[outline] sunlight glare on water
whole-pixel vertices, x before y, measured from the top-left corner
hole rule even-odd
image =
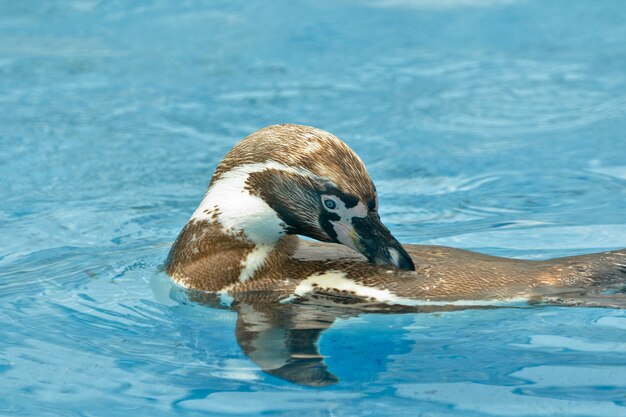
[[[93,0],[0,2],[0,415],[23,416],[309,415],[332,416],[626,416],[626,316],[623,310],[547,307],[340,318],[321,337],[320,350],[338,383],[320,389],[297,385],[265,373],[240,350],[234,335],[236,313],[209,307],[170,293],[169,281],[159,271],[171,244],[203,196],[215,166],[236,141],[265,125],[288,122],[312,125],[339,135],[361,156],[379,190],[381,218],[402,242],[448,245],[504,256],[541,259],[626,247],[626,24],[626,4],[621,1],[588,2],[521,0],[351,0],[335,2],[299,1],[200,1],[104,2]]]

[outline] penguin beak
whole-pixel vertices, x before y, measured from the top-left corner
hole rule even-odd
[[[414,264],[410,256],[397,240],[393,236],[389,230],[384,226],[376,212],[369,212],[367,216],[363,218],[354,217],[352,220],[353,228],[349,234],[350,242],[341,242],[363,254],[368,260],[368,261],[377,265],[392,265],[403,270],[415,270]]]

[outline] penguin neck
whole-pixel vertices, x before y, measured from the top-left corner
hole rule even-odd
[[[172,247],[166,264],[167,271],[176,281],[185,286],[210,291],[219,291],[232,288],[248,281],[272,268],[279,268],[294,254],[298,239],[294,236],[285,235],[285,224],[267,203],[251,189],[248,180],[251,174],[267,169],[268,163],[242,165],[220,174],[215,174],[203,199]]]
[[[276,239],[269,239],[257,241],[250,239],[242,229],[225,228],[214,215],[213,217],[204,219],[192,218],[183,229],[172,247],[166,262],[166,271],[180,284],[186,287],[210,291],[218,291],[227,290],[247,282],[274,269],[280,269],[291,257],[295,251],[298,240],[294,235],[282,235]]]

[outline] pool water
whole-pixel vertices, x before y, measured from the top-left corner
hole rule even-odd
[[[626,247],[626,6],[623,1],[457,0],[223,1],[0,1],[0,416],[205,416],[209,415],[386,416],[626,416],[626,311],[615,309],[546,307],[456,311],[425,314],[339,316],[321,335],[318,348],[335,383],[315,388],[266,373],[240,347],[235,336],[237,313],[195,302],[171,287],[159,268],[177,234],[200,201],[215,166],[236,141],[265,125],[289,122],[316,126],[341,136],[363,159],[379,191],[381,218],[402,242],[449,245],[502,256],[541,259]]]

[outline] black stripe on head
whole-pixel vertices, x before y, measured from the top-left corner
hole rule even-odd
[[[322,195],[326,194],[336,197],[349,209],[354,207],[359,203],[360,199],[352,194],[346,193],[331,184],[326,184],[325,189],[319,192],[319,200],[321,205]],[[319,222],[322,229],[326,232],[333,242],[339,243],[336,230],[330,222],[333,221],[340,221],[341,217],[336,213],[328,211],[322,207],[320,211]]]
[[[334,186],[330,185],[327,185],[326,190],[319,194],[329,194],[334,195],[341,199],[344,203],[347,208],[351,208],[356,206],[360,202],[359,198],[351,194],[343,192]]]
[[[333,226],[330,222],[333,221],[338,221],[342,218],[336,213],[329,212],[323,209],[322,208],[319,218],[319,223],[321,227],[327,234],[333,242],[338,242],[337,234]]]

